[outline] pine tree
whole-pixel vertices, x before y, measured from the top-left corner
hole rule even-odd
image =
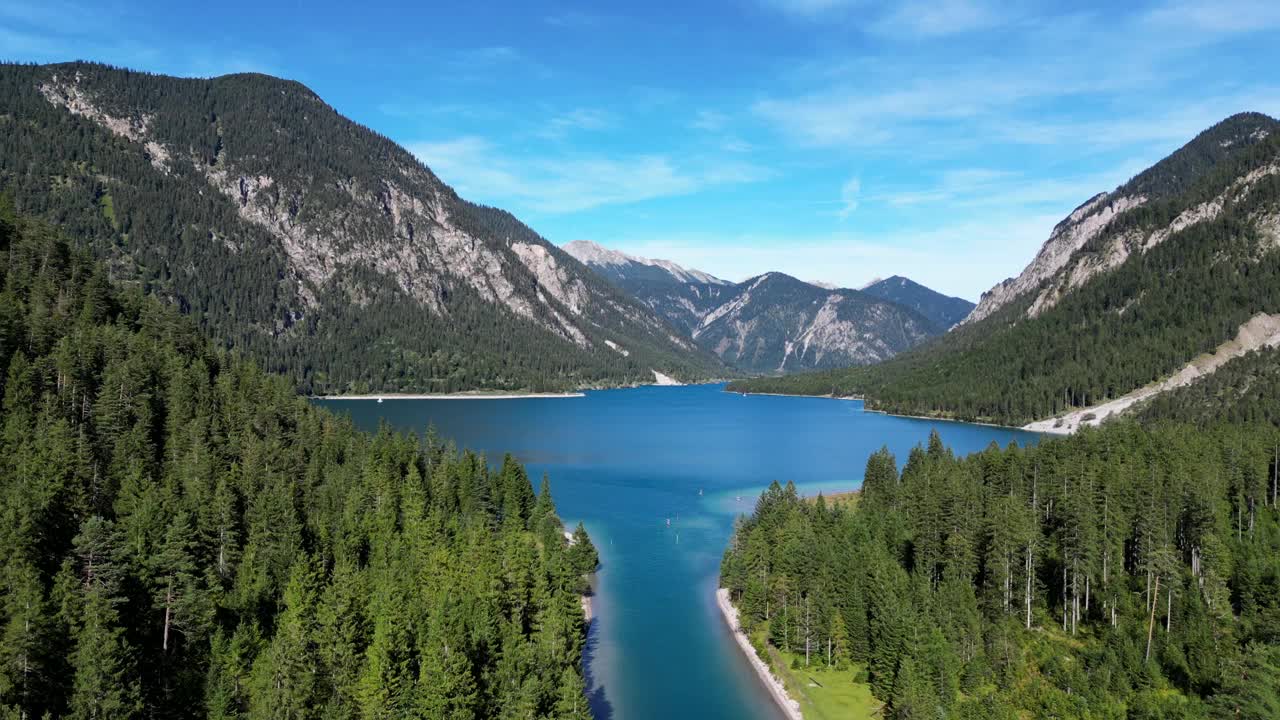
[[[554,711],[554,717],[566,720],[590,720],[592,716],[588,704],[585,692],[585,685],[582,678],[573,668],[565,667],[561,674]]]
[[[139,689],[116,606],[120,603],[119,588],[120,569],[116,561],[116,534],[111,522],[94,516],[85,522],[75,540],[75,545],[80,561],[82,603],[75,635],[75,648],[71,661],[74,672],[74,680],[70,702],[71,717],[81,720],[134,717],[140,710]]]
[[[45,694],[50,670],[47,666],[49,646],[53,639],[43,590],[38,573],[32,566],[12,561],[3,570],[2,583],[5,623],[0,641],[0,705],[17,708],[22,717],[39,717],[41,708],[46,706]]]
[[[270,644],[254,661],[252,672],[253,687],[250,708],[250,718],[279,718],[289,720],[304,720],[314,717],[319,706],[317,692],[318,663],[314,645],[315,579],[310,560],[304,557],[295,564],[283,595],[284,608]]]

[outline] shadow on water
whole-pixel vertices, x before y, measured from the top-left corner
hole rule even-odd
[[[595,671],[595,658],[600,641],[599,625],[600,621],[598,617],[593,617],[587,627],[587,637],[582,656],[584,679],[587,690],[588,703],[592,716],[595,720],[612,720],[614,713],[613,707],[606,694],[606,689]]]

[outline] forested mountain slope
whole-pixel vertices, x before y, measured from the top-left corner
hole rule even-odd
[[[292,383],[213,349],[175,308],[109,282],[103,269],[42,225],[16,220],[0,206],[0,379],[0,629],[0,715],[16,718],[588,717],[580,669],[584,619],[579,597],[595,558],[584,533],[568,548],[547,485],[536,497],[524,470],[509,458],[494,472],[480,456],[385,431],[371,437],[296,395]]]
[[[739,383],[733,389],[775,392],[862,394],[871,407],[913,414],[928,414],[1020,424],[1114,399],[1171,375],[1195,358],[1237,337],[1242,326],[1260,314],[1280,314],[1280,123],[1259,114],[1241,114],[1225,120],[1117,190],[1089,202],[1060,225],[1011,296],[994,303],[990,293],[967,322],[937,341],[876,367]]]
[[[803,282],[781,273],[767,273],[736,284],[665,261],[630,256],[587,241],[575,241],[564,246],[566,251],[663,317],[725,363],[747,372],[772,374],[879,362],[953,326],[958,317],[943,325],[925,316],[939,307],[935,299],[951,300],[913,283],[910,288],[893,282],[879,294],[834,288]]]
[[[798,671],[836,666],[847,672],[823,677],[869,684],[888,718],[941,718],[1012,720],[1016,718],[1256,719],[1280,717],[1280,507],[1276,504],[1280,435],[1274,426],[1162,426],[1151,430],[1126,422],[1023,449],[1011,445],[956,459],[934,434],[927,448],[914,449],[900,473],[887,449],[870,457],[857,505],[806,501],[776,483],[760,497],[753,515],[739,523],[721,566],[721,586],[728,588],[748,631],[777,648]]]
[[[108,262],[113,276],[136,281],[193,314],[204,330],[221,344],[248,352],[271,370],[290,374],[307,393],[363,390],[445,391],[471,388],[546,389],[651,381],[653,368],[685,380],[716,375],[721,365],[642,306],[607,283],[504,211],[463,201],[405,149],[343,117],[301,84],[253,74],[184,80],[77,62],[54,66],[0,65],[0,185],[11,189],[20,209],[56,222]]]
[[[1280,427],[1280,349],[1269,348],[1248,353],[1225,364],[1210,376],[1188,385],[1160,395],[1143,404],[1136,412],[1141,419],[1152,421],[1161,418],[1169,418],[1206,425],[1217,421],[1238,422],[1269,422]]]
[[[862,288],[862,292],[915,310],[939,328],[948,329],[965,319],[974,310],[975,304],[961,298],[946,296],[931,289],[902,276],[893,276],[886,279],[877,281]]]

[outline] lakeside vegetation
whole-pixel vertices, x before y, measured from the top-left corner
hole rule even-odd
[[[912,451],[900,473],[894,456],[883,450],[869,458],[861,499],[854,508],[799,498],[793,486],[773,485],[762,495],[752,516],[741,518],[721,566],[721,585],[729,589],[746,630],[795,662],[797,671],[830,673],[851,688],[865,681],[890,717],[1016,718],[1021,717],[1171,718],[1270,718],[1280,716],[1280,431],[1269,425],[1202,428],[1177,423],[1148,428],[1127,422],[1030,447],[991,448],[966,458],[955,458],[936,437]]]
[[[438,442],[383,430],[372,436],[297,396],[291,382],[212,348],[174,308],[109,282],[105,270],[45,225],[17,217],[0,198],[0,519],[0,716],[7,718],[391,718],[589,718],[580,664],[585,634],[580,596],[597,559],[582,527],[567,544],[546,478],[536,496],[524,469],[508,456],[495,472],[482,457]]]
[[[878,716],[884,705],[872,695],[869,685],[864,682],[849,682],[850,672],[856,678],[865,673],[864,665],[857,663],[803,664],[803,655],[779,649],[768,643],[769,621],[758,623],[749,636],[752,647],[782,683],[790,697],[798,702],[803,716],[809,720],[870,720]]]

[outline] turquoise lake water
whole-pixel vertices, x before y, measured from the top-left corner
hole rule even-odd
[[[598,719],[775,720],[781,716],[758,682],[720,617],[714,598],[719,563],[737,515],[750,512],[760,491],[772,481],[794,481],[803,494],[858,488],[868,455],[887,445],[903,463],[911,447],[925,442],[934,427],[956,453],[976,452],[991,443],[1035,443],[1036,435],[1011,429],[894,417],[865,411],[858,401],[732,394],[717,385],[590,391],[584,397],[463,400],[316,401],[373,430],[382,418],[400,429],[421,432],[431,423],[441,436],[486,454],[495,465],[509,451],[525,463],[535,481],[547,472],[559,513],[570,527],[583,520],[601,555],[587,657],[592,706]]]

